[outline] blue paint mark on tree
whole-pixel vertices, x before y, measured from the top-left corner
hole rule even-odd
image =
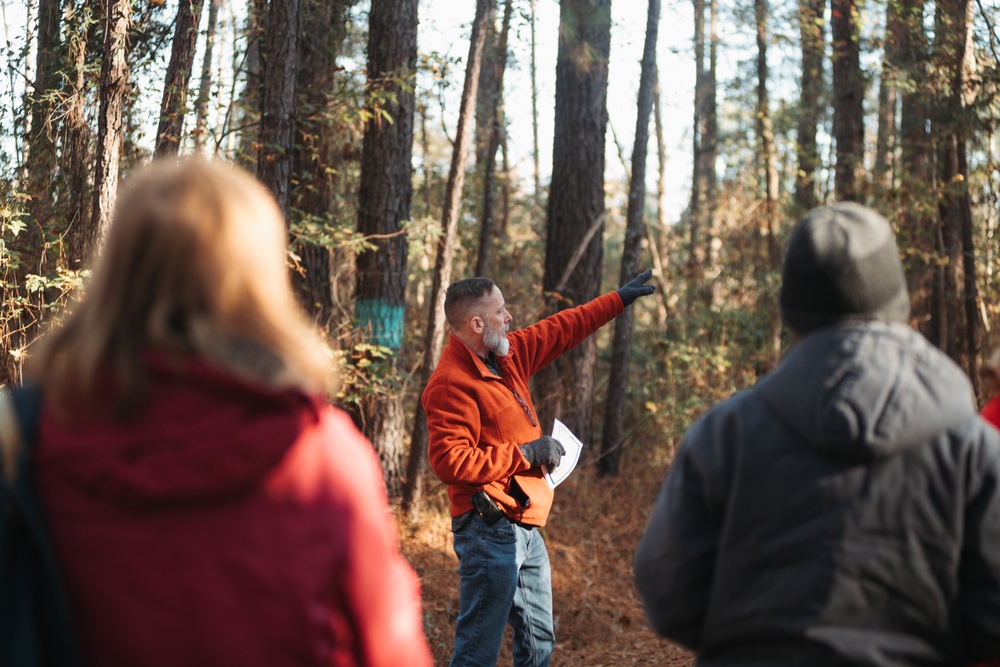
[[[360,299],[355,302],[355,320],[358,327],[372,344],[383,346],[395,351],[401,349],[404,327],[404,313],[405,309],[403,305],[393,305],[382,299]]]

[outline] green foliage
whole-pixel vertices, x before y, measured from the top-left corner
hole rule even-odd
[[[0,295],[3,305],[0,312],[0,381],[4,384],[19,382],[21,367],[25,354],[35,339],[39,327],[47,318],[60,315],[74,294],[78,293],[89,276],[89,271],[72,270],[58,264],[52,274],[42,275],[29,272],[22,262],[19,253],[12,248],[17,237],[26,230],[28,219],[23,208],[26,198],[18,193],[9,193],[6,201],[0,208]]]
[[[396,368],[394,352],[389,348],[362,342],[355,344],[337,355],[340,385],[336,398],[341,405],[355,408],[363,405],[367,399],[388,394],[398,394],[401,388],[400,376]]]
[[[686,338],[650,329],[638,329],[633,340],[633,376],[629,382],[635,421],[642,422],[641,432],[655,435],[650,443],[655,458],[662,457],[662,462],[668,461],[683,435],[698,417],[714,404],[753,384],[772,367],[774,360],[771,348],[775,313],[769,309],[748,304],[738,307],[727,306],[720,309],[698,308],[683,321],[673,324],[689,329]]]

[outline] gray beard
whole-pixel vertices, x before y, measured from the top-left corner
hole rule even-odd
[[[487,328],[483,336],[483,343],[489,349],[498,356],[503,357],[509,353],[509,341],[506,335],[506,331],[494,331]]]

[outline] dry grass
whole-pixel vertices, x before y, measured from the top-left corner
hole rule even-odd
[[[553,512],[543,532],[551,558],[557,644],[552,663],[553,667],[590,667],[634,665],[685,667],[693,664],[693,655],[659,638],[648,629],[632,579],[632,557],[665,471],[626,456],[620,477],[608,479],[598,477],[592,465],[581,466],[557,491]],[[447,497],[441,485],[430,488],[417,526],[401,528],[401,547],[421,577],[426,630],[438,665],[448,665],[458,609],[457,560],[452,549]],[[511,665],[510,628],[498,664]]]

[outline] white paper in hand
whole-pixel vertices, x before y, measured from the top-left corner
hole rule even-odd
[[[547,472],[545,476],[550,487],[554,488],[567,478],[575,468],[578,462],[583,446],[582,442],[571,432],[567,426],[555,418],[551,436],[559,441],[566,451],[558,466]]]

